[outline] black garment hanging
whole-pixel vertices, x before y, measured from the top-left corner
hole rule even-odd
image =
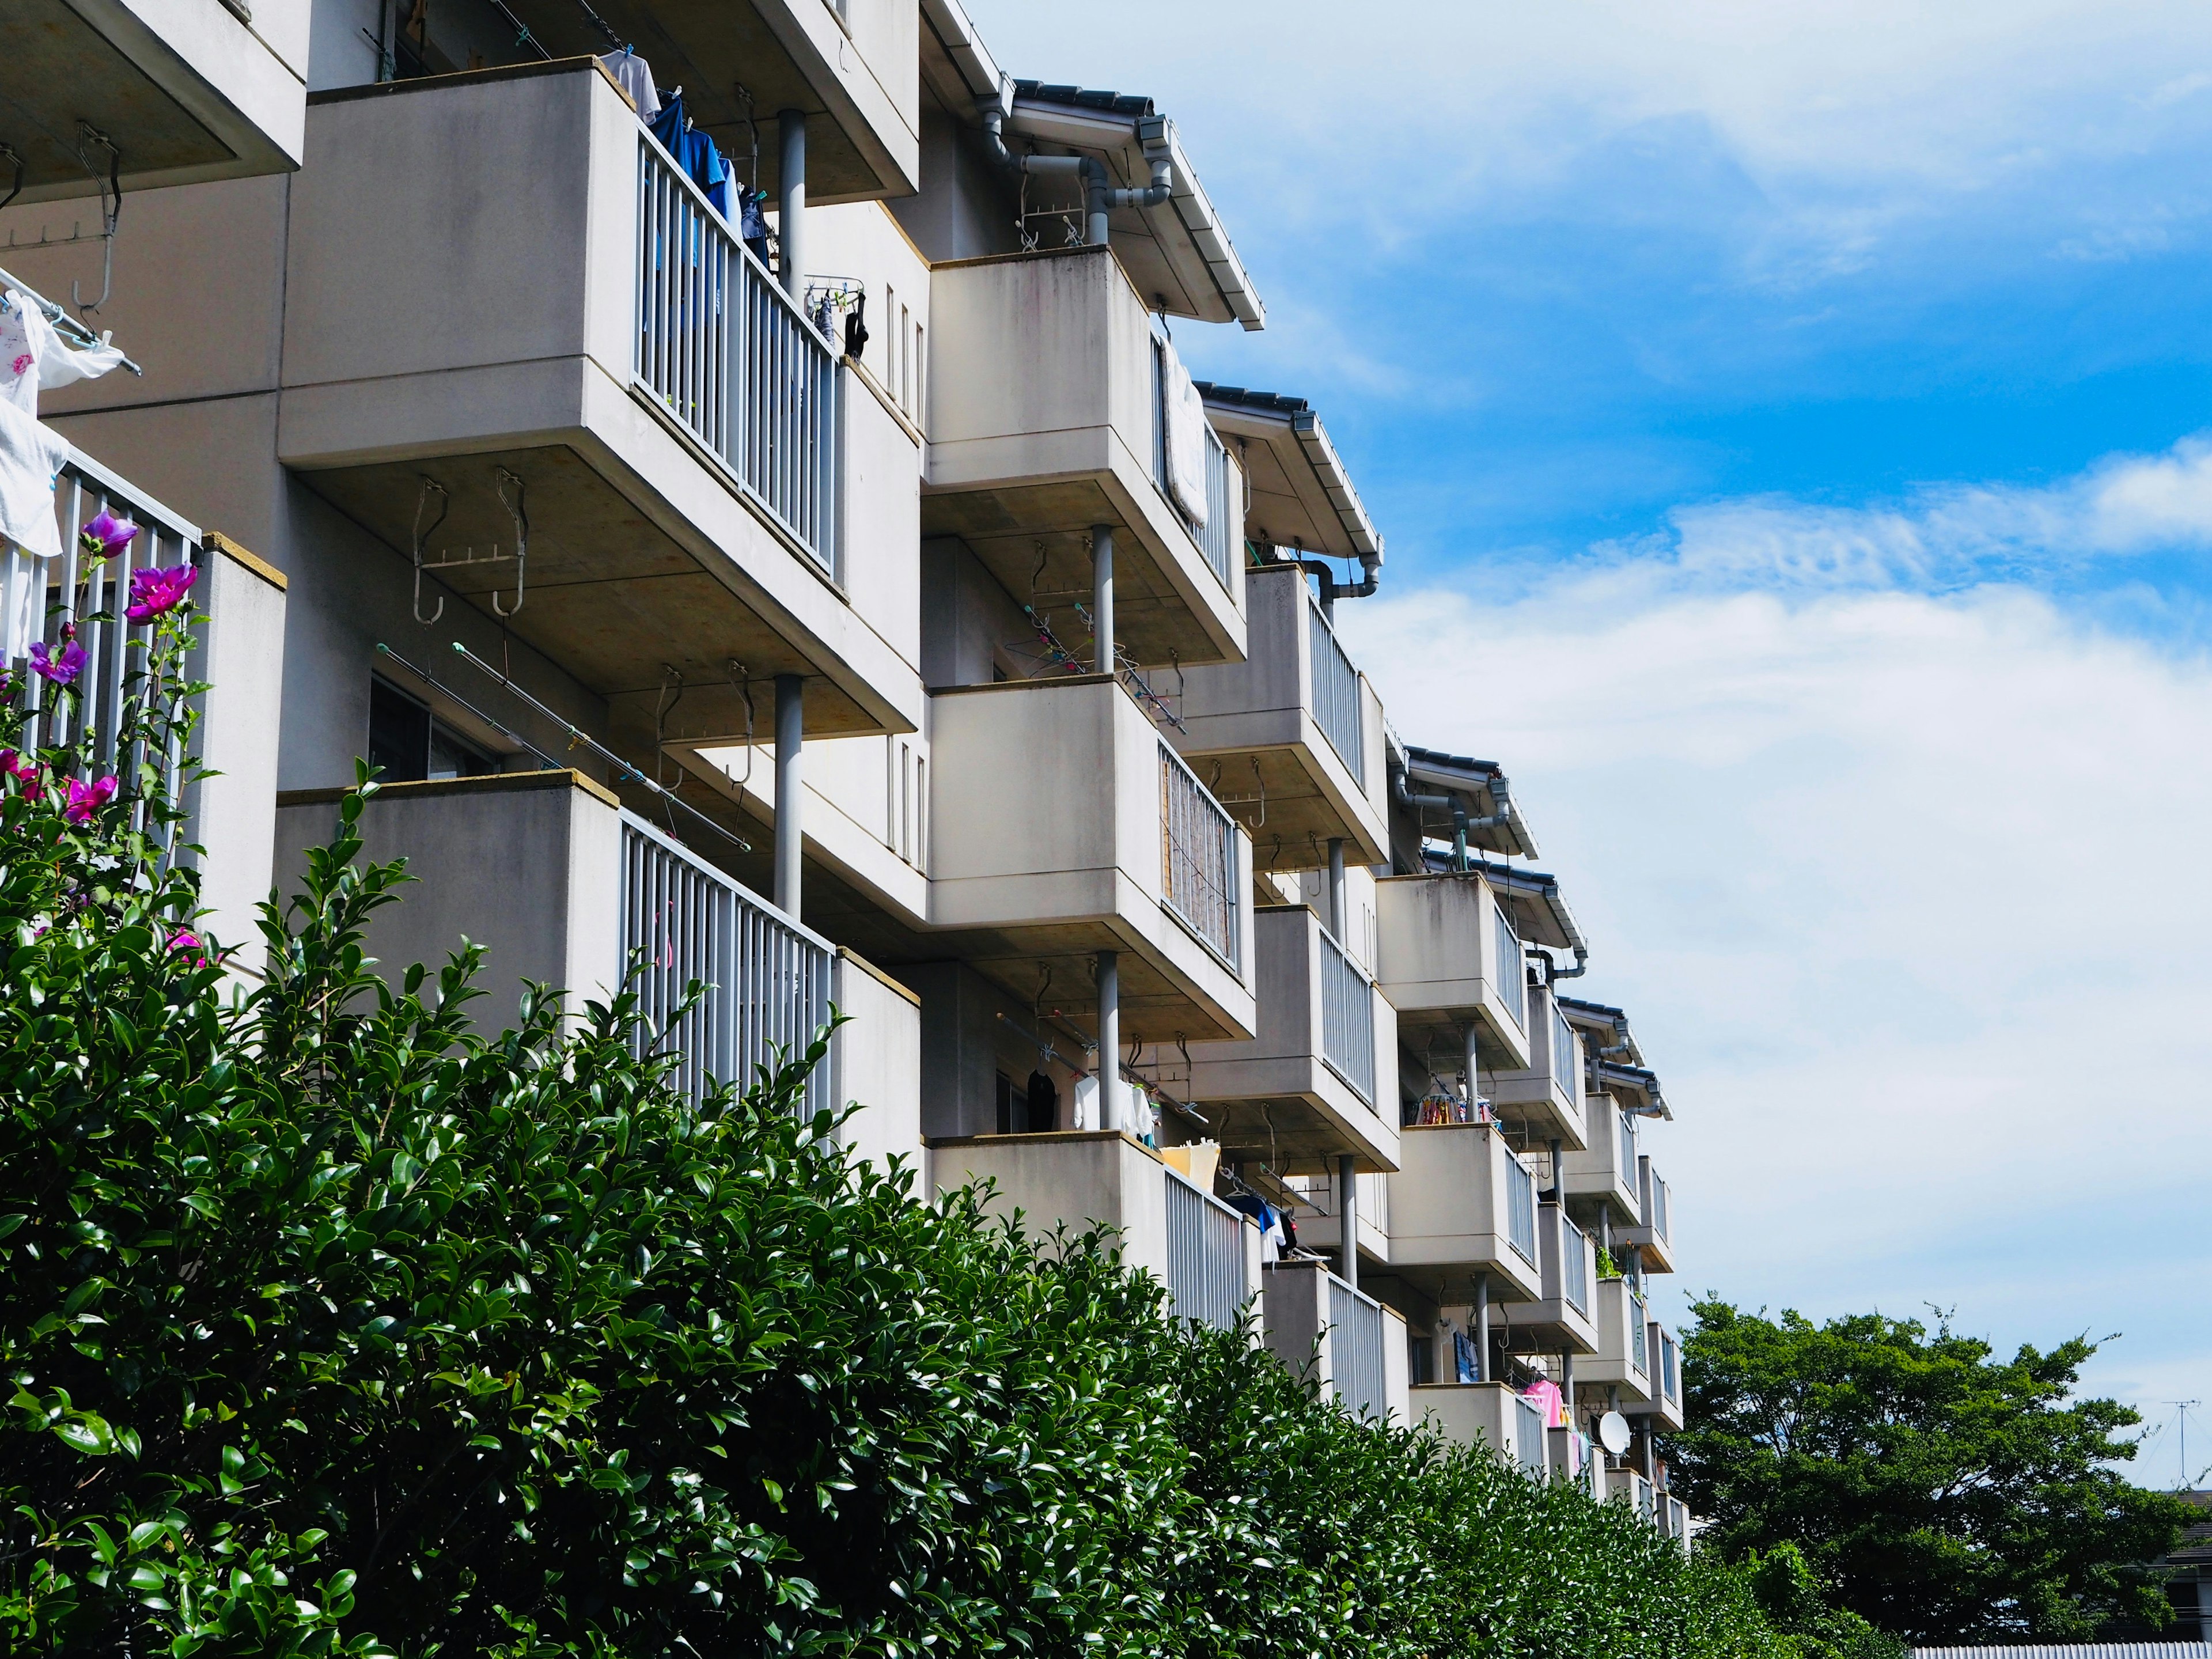
[[[854,308],[844,320],[844,348],[847,356],[858,362],[870,337],[864,320],[866,297],[865,291],[855,295]]]
[[[1040,1069],[1031,1073],[1027,1083],[1028,1126],[1032,1133],[1049,1132],[1057,1127],[1058,1093],[1056,1085],[1050,1076]]]

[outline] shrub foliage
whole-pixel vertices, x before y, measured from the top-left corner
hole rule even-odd
[[[1359,1424],[1242,1338],[1179,1324],[1098,1235],[1027,1243],[964,1192],[923,1203],[909,1171],[849,1164],[830,1115],[801,1121],[793,1109],[822,1042],[774,1075],[690,1107],[668,1086],[666,1056],[632,1057],[640,1016],[625,995],[564,1024],[556,996],[529,988],[514,1027],[492,1035],[469,1019],[480,951],[379,979],[365,931],[404,875],[359,860],[365,775],[291,902],[265,908],[266,981],[243,994],[189,935],[195,880],[163,856],[178,817],[152,769],[71,816],[83,753],[48,749],[0,785],[0,1354],[10,1395],[0,1439],[0,1640],[9,1652],[239,1655],[944,1655],[1776,1656],[1793,1654],[1732,1571],[1680,1553],[1636,1518],[1419,1432]],[[185,636],[166,618],[128,714],[131,752],[159,755],[190,736],[173,677]],[[20,688],[0,715],[0,743],[21,732]]]

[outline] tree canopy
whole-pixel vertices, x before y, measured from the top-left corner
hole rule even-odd
[[[380,980],[366,952],[368,921],[399,895],[403,869],[360,862],[364,778],[290,904],[266,909],[267,979],[241,996],[190,933],[194,882],[162,850],[174,813],[154,769],[94,796],[84,751],[50,748],[0,766],[0,1348],[11,1392],[0,1433],[0,1645],[12,1654],[485,1656],[1037,1654],[1790,1659],[1739,1573],[1663,1540],[1638,1517],[1425,1432],[1358,1422],[1241,1334],[1182,1323],[1097,1234],[1030,1243],[964,1193],[924,1203],[908,1171],[849,1164],[830,1114],[796,1115],[811,1054],[698,1106],[680,1096],[628,995],[564,1024],[556,997],[532,988],[510,1030],[469,1024],[480,951]],[[131,713],[125,753],[170,753],[182,630],[167,618]],[[0,744],[21,741],[20,693],[0,708]]]
[[[1687,1427],[1668,1442],[1674,1477],[1693,1510],[1709,1518],[1708,1544],[1736,1559],[1790,1547],[1837,1605],[1913,1644],[1940,1644],[2020,1638],[2083,1639],[2118,1620],[2162,1624],[2172,1615],[2146,1564],[2170,1551],[2197,1512],[2179,1498],[2130,1485],[2112,1466],[2132,1458],[2136,1412],[2110,1400],[2071,1397],[2095,1345],[2081,1337],[1999,1360],[1989,1344],[1936,1325],[1868,1313],[1817,1324],[1791,1311],[1775,1320],[1708,1297],[1683,1341]]]

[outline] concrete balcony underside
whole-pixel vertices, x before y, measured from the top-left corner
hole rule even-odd
[[[1594,1320],[1598,1336],[1597,1351],[1586,1360],[1577,1362],[1577,1382],[1616,1388],[1621,1407],[1650,1401],[1653,1392],[1645,1314],[1622,1279],[1612,1279],[1598,1283]]]
[[[1389,1178],[1391,1272],[1438,1304],[1466,1303],[1475,1275],[1485,1278],[1493,1303],[1528,1302],[1542,1295],[1543,1279],[1535,1253],[1514,1243],[1513,1152],[1498,1129],[1479,1123],[1413,1127],[1401,1132],[1401,1170]]]
[[[1032,604],[1073,653],[1087,653],[1089,633],[1073,609],[1092,600],[1091,527],[1114,526],[1115,634],[1121,648],[1139,663],[1241,661],[1247,645],[1238,594],[1215,573],[1152,476],[1152,396],[1149,315],[1105,246],[952,261],[933,270],[930,431],[921,511],[925,535],[958,537],[1018,602]]]
[[[1474,1024],[1485,1066],[1524,1070],[1531,1060],[1525,1001],[1518,1016],[1512,1008],[1508,976],[1525,974],[1520,961],[1501,962],[1498,904],[1486,883],[1476,873],[1390,876],[1376,882],[1378,982],[1400,1016],[1400,1041],[1414,1053],[1459,1054],[1463,1028]]]
[[[757,682],[789,672],[806,678],[809,736],[916,730],[922,709],[919,676],[854,610],[826,568],[637,382],[641,127],[613,82],[586,60],[319,94],[308,114],[316,162],[293,187],[279,459],[309,487],[392,549],[404,576],[421,526],[424,563],[422,615],[440,602],[513,608],[514,576],[514,524],[499,494],[501,470],[520,479],[530,537],[523,605],[507,627],[609,701],[617,735],[650,741],[666,664],[680,671],[689,689],[671,742],[742,741],[749,724],[731,664]],[[404,179],[411,197],[462,204],[441,215],[402,207],[390,195]]]

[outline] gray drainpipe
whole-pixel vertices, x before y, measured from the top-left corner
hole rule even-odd
[[[804,111],[787,109],[779,112],[779,238],[781,285],[792,298],[803,303],[805,263],[804,231],[806,200],[806,116]]]
[[[1546,988],[1549,988],[1558,981],[1583,976],[1587,971],[1589,951],[1586,945],[1578,945],[1572,947],[1575,962],[1573,968],[1561,968],[1547,951],[1540,957],[1544,967]]]
[[[1086,245],[1105,245],[1109,239],[1109,211],[1115,207],[1155,207],[1167,203],[1172,192],[1173,170],[1164,117],[1145,118],[1136,128],[1152,173],[1150,186],[1127,190],[1110,186],[1104,163],[1091,156],[1014,155],[1006,144],[1003,131],[1006,108],[1002,96],[978,100],[978,109],[988,148],[1000,165],[1035,176],[1076,176],[1081,180],[1085,196]]]
[[[1408,784],[1408,773],[1393,751],[1391,761],[1393,794],[1398,803],[1417,811],[1424,807],[1442,807],[1452,811],[1455,832],[1455,869],[1464,872],[1468,867],[1468,833],[1472,830],[1504,826],[1511,821],[1505,780],[1496,778],[1490,786],[1494,799],[1507,810],[1480,818],[1468,818],[1463,800],[1457,795],[1426,795],[1412,793]]]
[[[1308,556],[1301,548],[1286,556],[1277,547],[1276,556],[1318,580],[1318,597],[1324,617],[1334,627],[1334,608],[1336,599],[1370,597],[1378,590],[1381,554],[1363,553],[1357,556],[1364,573],[1360,582],[1348,584],[1337,581],[1334,568],[1323,561]]]

